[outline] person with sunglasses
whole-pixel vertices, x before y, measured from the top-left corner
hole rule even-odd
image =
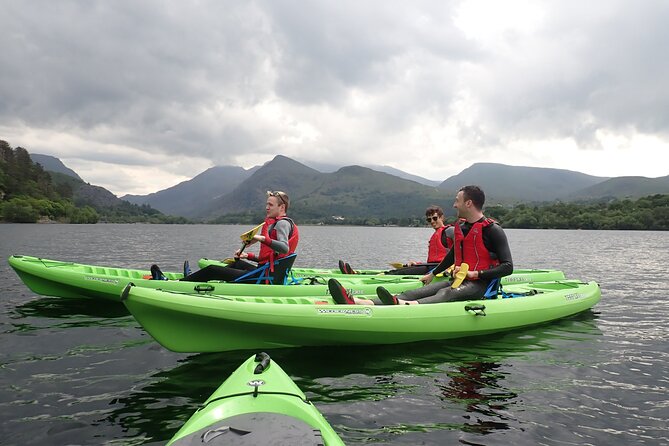
[[[211,280],[218,280],[231,281],[266,263],[282,258],[294,253],[299,241],[299,229],[292,219],[287,216],[287,211],[290,205],[290,199],[284,191],[267,191],[266,208],[266,217],[260,233],[253,236],[253,238],[244,248],[260,242],[260,248],[258,254],[246,252],[241,249],[237,250],[234,257],[234,262],[226,266],[210,265],[186,276],[181,281],[204,282]]]
[[[363,299],[348,295],[345,289],[334,279],[329,279],[328,286],[331,294],[336,303],[343,304],[381,305],[421,304],[481,299],[490,291],[495,291],[502,277],[512,274],[513,264],[510,250],[505,232],[497,222],[484,216],[482,209],[485,202],[485,194],[478,186],[470,185],[462,188],[458,191],[453,206],[456,210],[459,219],[454,227],[454,244],[442,261],[429,273],[421,278],[425,286],[407,291],[395,296],[382,287],[377,288],[377,299]],[[452,287],[453,281],[444,281],[431,283],[436,275],[446,270],[451,265],[455,265],[452,274],[454,278],[460,270],[467,271],[463,281],[460,285]]]
[[[444,213],[442,208],[435,205],[431,205],[425,210],[426,222],[435,230],[428,243],[428,249],[427,262],[419,262],[411,261],[406,263],[402,267],[386,271],[383,274],[396,275],[422,275],[426,274],[434,268],[445,256],[453,244],[453,224],[445,224],[444,219]],[[355,274],[355,270],[346,262],[339,260],[339,267],[340,271],[345,274]]]

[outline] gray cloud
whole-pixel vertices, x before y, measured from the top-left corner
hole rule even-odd
[[[45,147],[75,156],[57,143],[58,136],[69,135],[81,162],[101,161],[122,165],[167,164],[170,156],[190,157],[216,164],[236,164],[244,154],[256,165],[280,152],[297,158],[360,164],[368,159],[441,156],[450,157],[469,149],[470,156],[444,170],[424,171],[425,176],[441,179],[485,158],[492,148],[502,149],[519,140],[573,139],[579,148],[604,150],[599,133],[603,130],[631,137],[638,132],[667,141],[669,125],[668,61],[663,48],[668,40],[669,6],[665,1],[651,0],[636,4],[618,0],[589,2],[549,1],[530,3],[542,13],[516,29],[485,7],[480,12],[482,34],[499,25],[498,33],[487,37],[464,31],[459,15],[468,1],[371,2],[219,1],[204,2],[114,1],[4,2],[0,17],[2,66],[0,70],[0,129],[19,136],[28,133],[51,135]],[[523,14],[523,8],[510,2],[507,8]],[[184,177],[198,173],[184,170]]]

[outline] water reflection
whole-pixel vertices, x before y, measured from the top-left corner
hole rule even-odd
[[[500,370],[501,365],[493,362],[471,362],[457,366],[456,371],[446,372],[450,379],[447,385],[437,385],[443,392],[443,397],[447,400],[455,403],[464,405],[466,413],[463,417],[468,420],[463,423],[463,431],[487,434],[497,430],[503,430],[509,428],[504,411],[518,395],[500,385],[498,381],[503,381],[506,374]]]
[[[130,316],[129,312],[123,304],[116,302],[109,302],[102,300],[67,298],[46,297],[33,300],[21,305],[14,307],[13,312],[16,314],[11,315],[12,319],[27,317],[39,317],[63,319],[67,319],[77,316],[87,316],[99,318],[116,318]]]
[[[430,435],[445,431],[484,434],[507,429],[518,424],[509,414],[518,412],[509,409],[518,399],[517,389],[507,388],[515,363],[541,361],[542,354],[550,356],[554,348],[577,350],[579,346],[602,334],[597,327],[595,313],[587,313],[549,325],[511,332],[490,338],[384,346],[281,349],[270,351],[272,358],[283,367],[341,435],[348,445],[391,436],[396,440],[410,434]],[[167,441],[201,404],[239,364],[256,351],[238,351],[219,354],[197,354],[182,359],[176,367],[150,375],[131,392],[110,402],[113,409],[102,422],[121,425],[124,432],[134,432],[148,441]]]

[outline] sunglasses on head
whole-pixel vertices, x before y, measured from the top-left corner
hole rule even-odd
[[[285,198],[286,194],[284,192],[280,191],[268,191],[266,192],[267,196],[271,196],[276,197],[285,205],[287,204]]]
[[[426,217],[426,222],[428,222],[428,223],[432,221],[435,222],[439,219],[439,216],[432,216],[430,217]]]

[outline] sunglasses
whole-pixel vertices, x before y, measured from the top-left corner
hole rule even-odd
[[[266,192],[267,196],[271,196],[276,197],[285,205],[287,205],[286,198],[285,200],[286,195],[285,192],[279,191],[268,191]]]
[[[439,216],[431,216],[433,217],[428,217],[426,218],[426,222],[430,223],[432,220],[432,222],[436,222],[439,218]]]

